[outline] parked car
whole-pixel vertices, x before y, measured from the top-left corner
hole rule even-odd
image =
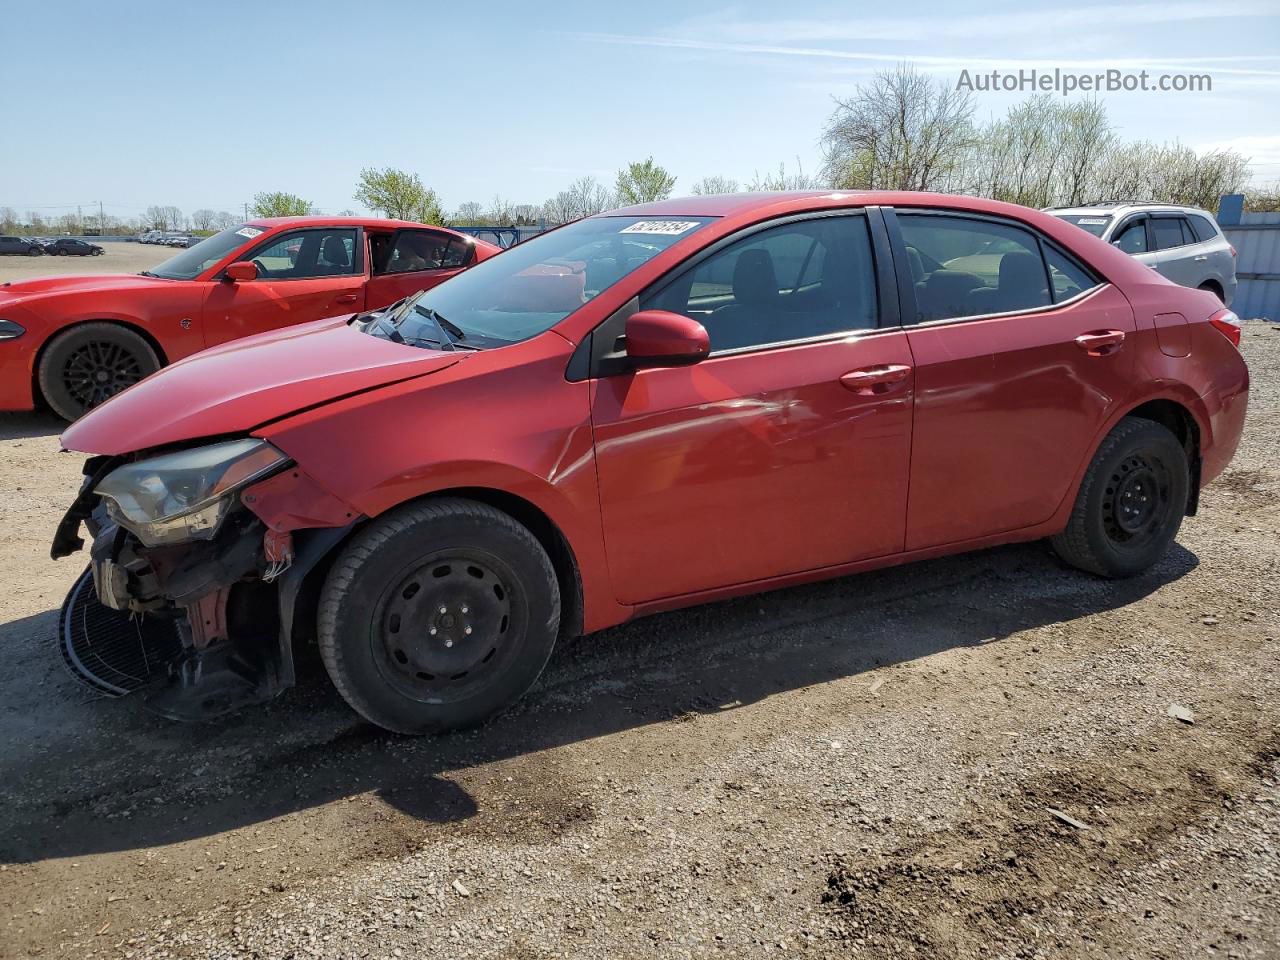
[[[500,249],[449,230],[406,222],[373,219],[304,217],[253,221],[226,229],[138,275],[51,277],[0,284],[0,410],[31,410],[39,397],[65,419],[73,418],[166,364],[231,339],[361,309],[379,307],[436,284]],[[401,252],[425,248],[430,256],[414,261],[412,270],[402,270]]]
[[[1129,201],[1110,201],[1067,208],[1051,208],[1047,212],[1082,228],[1119,248],[1178,284],[1213,292],[1226,307],[1231,305],[1236,287],[1236,250],[1227,240],[1213,216],[1207,211],[1193,207]]]
[[[49,255],[69,256],[99,256],[105,252],[103,247],[77,239],[64,237],[52,241],[45,250]]]
[[[0,255],[16,255],[39,256],[45,252],[43,246],[34,238],[10,236],[0,236]]]
[[[64,448],[89,454],[84,485],[55,536],[54,557],[77,550],[82,519],[93,533],[92,566],[64,606],[64,646],[85,677],[102,677],[84,656],[122,625],[158,633],[146,662],[170,665],[151,678],[150,703],[169,716],[202,716],[275,695],[293,682],[293,642],[314,632],[332,682],[358,713],[389,730],[419,733],[476,724],[533,684],[559,636],[599,630],[646,613],[975,548],[1047,537],[1067,563],[1105,577],[1135,576],[1162,558],[1204,485],[1222,473],[1240,438],[1249,387],[1236,318],[1211,295],[1172,284],[1111,246],[1048,214],[994,201],[931,194],[809,192],[672,199],[591,217],[538,236],[396,306],[308,324],[214,348],[164,370],[91,412],[62,435]],[[991,282],[951,266],[1001,243]]]

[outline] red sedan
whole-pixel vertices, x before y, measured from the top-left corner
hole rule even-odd
[[[500,249],[451,230],[400,221],[354,218],[299,217],[250,221],[218,233],[140,275],[51,277],[0,284],[0,411],[32,409],[38,394],[57,413],[70,421],[168,363],[225,341],[330,316],[380,307],[432,286]]]
[[[579,221],[526,242],[393,309],[328,320],[225,345],[175,365],[90,413],[63,435],[65,448],[90,453],[83,488],[54,539],[54,556],[77,550],[82,519],[93,533],[92,564],[65,605],[63,648],[83,675],[124,690],[146,686],[151,704],[169,716],[197,716],[274,695],[292,682],[294,641],[314,635],[335,686],[359,714],[391,730],[418,733],[474,724],[529,688],[560,636],[595,631],[650,612],[1001,543],[1048,538],[1066,563],[1104,577],[1132,577],[1158,561],[1237,447],[1249,389],[1236,318],[1210,294],[1177,286],[1107,244],[1051,216],[1005,203],[923,193],[808,193],[689,198],[633,207]],[[169,663],[161,674],[107,668],[89,657],[123,623],[152,624],[146,664]]]

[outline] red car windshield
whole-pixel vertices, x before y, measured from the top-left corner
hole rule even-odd
[[[188,280],[193,279],[236,249],[264,233],[264,228],[242,224],[224,230],[205,239],[160,264],[149,271],[144,271],[142,275],[171,279]]]
[[[522,341],[543,332],[673,244],[712,221],[707,217],[670,217],[603,216],[581,220],[529,240],[476,265],[421,295],[394,316],[403,341],[428,346],[439,343],[441,326],[463,346],[492,347]],[[368,326],[367,333],[397,339],[386,322]]]

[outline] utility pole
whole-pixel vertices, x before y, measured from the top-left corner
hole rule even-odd
[[[105,215],[102,201],[99,201],[100,215],[100,236],[106,236],[105,225]]]

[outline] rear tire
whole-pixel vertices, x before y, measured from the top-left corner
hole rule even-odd
[[[1123,419],[1102,442],[1084,477],[1066,529],[1050,539],[1054,549],[1064,561],[1083,570],[1111,578],[1131,577],[1148,569],[1162,557],[1179,530],[1189,496],[1190,474],[1186,452],[1176,437],[1163,425],[1137,417]]]
[[[502,511],[474,501],[450,498],[405,506],[370,524],[342,551],[328,576],[321,595],[318,620],[320,653],[333,683],[350,706],[369,721],[393,732],[417,735],[467,727],[479,723],[525,693],[538,678],[554,647],[561,617],[558,580],[547,553],[531,532]]]
[[[38,367],[38,383],[45,400],[58,416],[72,422],[89,410],[159,369],[161,364],[156,352],[146,340],[133,331],[113,323],[98,322],[78,325],[56,336],[45,348]]]

